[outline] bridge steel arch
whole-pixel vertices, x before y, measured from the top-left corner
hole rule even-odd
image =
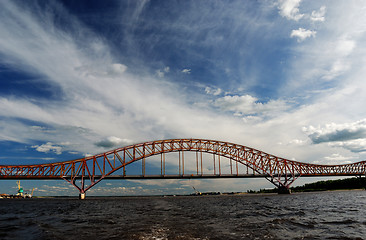
[[[278,157],[252,148],[237,144],[221,141],[202,139],[167,139],[140,143],[120,148],[92,156],[69,161],[44,164],[28,165],[0,165],[0,179],[64,179],[73,185],[79,190],[80,196],[85,197],[85,192],[105,178],[116,179],[158,179],[181,178],[203,178],[238,177],[265,177],[278,188],[280,192],[289,193],[289,188],[294,181],[301,176],[361,176],[366,174],[366,161],[341,165],[319,165],[300,162]],[[165,153],[179,152],[179,171],[175,174],[171,175],[165,174]],[[156,155],[160,155],[160,174],[151,175],[145,173],[145,159]],[[196,171],[192,174],[185,173],[185,163],[183,151],[196,152]],[[204,173],[202,167],[202,153],[207,153],[212,154],[214,159],[213,164],[214,173]],[[142,162],[140,175],[130,175],[126,174],[126,166],[138,161]],[[229,174],[223,174],[221,171],[221,162],[220,157],[224,157],[230,161],[231,170]],[[246,173],[239,172],[238,167],[239,164],[246,169]],[[233,171],[233,163],[237,165],[234,172]],[[122,174],[116,174],[118,170],[122,170]],[[214,160],[216,155],[218,159]]]

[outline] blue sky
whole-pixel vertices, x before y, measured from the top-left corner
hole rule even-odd
[[[228,141],[259,149],[278,156],[304,162],[323,164],[341,164],[364,160],[366,148],[366,108],[365,56],[366,5],[364,1],[307,1],[295,0],[265,1],[17,1],[0,1],[0,164],[31,164],[74,159],[135,143],[168,138],[202,138]],[[175,193],[192,191],[186,180],[146,181],[105,182],[97,194],[125,187],[125,193],[152,193],[161,187]],[[266,180],[194,181],[195,185],[203,190],[236,191],[271,186]],[[41,191],[53,187],[55,193],[61,194],[64,183],[30,181]],[[11,181],[0,186],[0,192],[8,192]]]

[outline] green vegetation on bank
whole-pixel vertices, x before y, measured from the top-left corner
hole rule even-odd
[[[355,178],[350,178],[334,180],[320,181],[313,183],[306,184],[302,186],[292,187],[290,188],[292,192],[306,192],[319,191],[340,190],[365,189],[366,187],[366,178],[354,177]],[[261,189],[258,191],[249,190],[246,192],[251,193],[277,193],[279,189],[276,188],[272,189]]]

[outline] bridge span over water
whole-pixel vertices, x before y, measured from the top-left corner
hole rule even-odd
[[[289,193],[290,186],[298,177],[323,176],[362,176],[366,174],[366,161],[341,165],[321,165],[305,163],[282,158],[242,145],[221,141],[201,139],[168,139],[141,143],[119,148],[100,154],[70,161],[31,165],[0,165],[0,180],[8,179],[63,179],[70,183],[79,190],[81,198],[85,198],[85,192],[104,179],[173,179],[214,178],[266,178],[278,188],[280,193]]]

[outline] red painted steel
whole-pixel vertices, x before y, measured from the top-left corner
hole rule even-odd
[[[167,178],[209,178],[213,177],[217,178],[222,177],[264,177],[278,187],[283,187],[288,189],[293,182],[300,176],[348,176],[365,175],[366,169],[366,161],[342,165],[320,165],[298,162],[282,158],[248,147],[232,143],[212,140],[198,139],[170,139],[142,143],[124,147],[89,157],[63,162],[44,164],[15,166],[17,165],[0,165],[0,179],[64,179],[72,184],[82,193],[84,193],[104,178],[158,178],[162,179]],[[179,167],[178,174],[166,175],[166,164],[165,153],[179,152]],[[160,160],[160,175],[147,175],[145,167],[146,159],[155,155],[161,155]],[[184,157],[184,151],[196,152],[195,168],[193,174],[185,174],[185,163],[189,160]],[[142,170],[141,175],[126,175],[126,166],[142,159]],[[208,153],[213,155],[213,161],[212,163],[213,173],[203,173],[203,166],[202,153]],[[229,159],[230,174],[222,174],[223,158]],[[246,168],[246,173],[239,173],[239,163]],[[120,169],[122,169],[122,175],[113,174]],[[78,179],[82,183],[77,185]],[[218,160],[214,157],[218,155]],[[85,181],[89,182],[86,186]]]

